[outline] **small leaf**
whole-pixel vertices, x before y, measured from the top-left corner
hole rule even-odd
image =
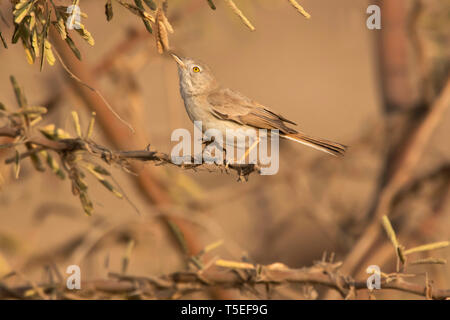
[[[42,116],[38,116],[31,121],[30,122],[30,127],[33,127],[34,126],[41,121],[42,121],[43,117],[42,119]]]
[[[73,111],[71,112],[74,124],[75,129],[77,134],[79,138],[80,137],[82,136],[78,113],[75,111]]]
[[[0,40],[1,40],[3,45],[5,49],[8,49],[7,43],[4,38],[0,29]]]
[[[27,115],[37,115],[46,114],[47,112],[47,108],[39,106],[27,106],[25,107],[24,107],[17,112],[11,113],[14,115],[22,115],[20,114]]]
[[[36,170],[41,172],[45,171],[45,169],[39,156],[40,155],[36,153],[32,153],[30,156],[32,163]],[[29,152],[30,152],[34,150],[36,148],[29,142],[25,143],[25,145]]]
[[[30,13],[29,26],[28,28],[31,32],[34,28],[35,29],[36,24],[36,20],[35,13],[33,12]]]
[[[38,40],[38,36],[37,31],[35,28],[32,33],[31,39],[31,43],[34,51],[35,56],[38,57],[40,56],[40,50]]]
[[[42,54],[41,56],[40,67],[40,71],[44,70],[43,69],[44,63],[44,59],[47,59],[48,62],[52,62],[52,57],[53,59],[53,64],[54,62],[54,58],[53,53],[51,49],[51,45],[49,41],[47,40],[49,27],[50,25],[51,9],[47,9],[47,16],[45,20],[45,24],[42,31],[41,36],[41,46],[40,50]],[[36,11],[39,12],[41,11]]]
[[[105,15],[106,13],[107,21],[108,21],[112,20],[113,16],[113,11],[112,4],[111,0],[108,0],[105,5]]]
[[[159,53],[161,54],[165,51],[169,50],[169,42],[167,30],[166,26],[164,23],[164,14],[162,10],[158,9],[157,8],[156,15],[156,23],[155,21],[156,29],[155,35],[156,45]]]
[[[306,11],[296,0],[289,0],[289,1],[298,11],[300,13],[306,18],[309,19],[311,18],[311,15],[307,12]]]
[[[72,39],[68,36],[67,36],[65,40],[68,45],[77,58],[81,61],[81,54],[77,47],[76,48],[75,44]]]
[[[238,262],[220,259],[218,259],[215,263],[216,266],[235,269],[255,269],[255,267],[253,264],[242,262]]]
[[[53,66],[56,60],[53,53],[51,44],[46,38],[44,41],[45,46],[44,47],[44,54],[49,65]]]
[[[19,178],[20,168],[20,155],[18,151],[19,150],[15,150],[15,154],[14,167],[15,178],[17,179]]]
[[[90,32],[86,30],[84,25],[80,23],[78,26],[79,28],[74,29],[83,37],[83,38],[89,45],[93,46],[95,45],[95,41]]]
[[[15,93],[16,99],[20,108],[24,108],[27,104],[27,102],[26,98],[22,92],[14,76],[11,75],[10,78],[11,83],[13,87]]]
[[[20,38],[20,34],[22,27],[22,25],[17,25],[16,23],[12,38],[11,42],[14,44],[17,43],[18,39]]]
[[[407,255],[414,253],[419,252],[434,250],[447,247],[450,245],[450,242],[448,241],[444,241],[440,242],[436,242],[419,246],[406,250],[405,250],[404,254]]]
[[[14,18],[14,22],[19,25],[32,8],[35,1],[28,0],[26,1],[22,1],[18,3],[15,7],[15,9],[13,12]]]
[[[430,257],[430,258],[421,259],[410,262],[410,265],[428,264],[446,264],[448,260],[439,258],[434,258]]]
[[[169,220],[166,220],[168,225],[175,236],[175,237],[179,244],[182,250],[187,256],[189,255],[189,251],[184,235],[178,226],[173,222]]]
[[[384,215],[382,218],[382,223],[385,230],[389,238],[396,249],[399,247],[399,246],[395,232],[388,218]]]
[[[34,64],[34,56],[29,48],[26,47],[24,48],[27,60],[27,61],[30,65]]]
[[[50,154],[50,153],[44,150],[39,153],[45,158],[46,158],[47,165],[49,166],[53,173],[55,173],[59,178],[63,179],[65,178],[65,174],[64,173],[60,167],[58,163]]]
[[[145,3],[150,9],[154,11],[154,9],[155,11],[157,7],[154,1],[152,0],[144,0]]]
[[[125,274],[128,267],[132,251],[133,251],[135,244],[135,240],[133,239],[131,239],[128,244],[123,257],[122,260],[122,274]]]
[[[223,244],[224,242],[223,240],[219,240],[207,246],[203,249],[197,254],[197,257],[200,257],[209,252],[215,249]]]
[[[123,196],[120,192],[115,189],[113,185],[102,176],[91,163],[89,163],[85,165],[86,168],[98,181],[110,191],[117,197],[121,199],[123,198]]]
[[[93,133],[93,129],[94,129],[96,113],[94,112],[92,112],[90,122],[87,130],[86,137],[88,139],[90,139]]]
[[[148,32],[150,33],[154,32],[152,30],[152,28],[150,24],[149,21],[143,18],[143,22]],[[135,3],[137,7],[143,11],[145,11],[144,6],[143,8],[142,0],[134,0]]]
[[[216,10],[216,7],[212,0],[207,0],[207,1],[209,5],[212,10]]]
[[[119,4],[126,8],[132,13],[136,15],[146,19],[154,23],[155,23],[155,18],[151,15],[143,10],[142,10],[135,6],[125,2],[121,0],[117,0]]]
[[[204,253],[207,253],[215,249],[223,244],[224,242],[223,240],[219,240],[209,245],[204,248]]]
[[[93,211],[93,206],[92,202],[89,198],[86,192],[81,192],[79,196],[84,212],[89,216],[91,216]]]
[[[103,180],[99,180],[102,185],[103,185],[118,198],[121,199],[123,198],[123,196],[120,192],[116,190],[112,184],[108,181],[104,179]]]
[[[65,40],[67,36],[66,26],[63,18],[61,17],[57,20],[59,21],[53,21],[52,23],[56,29],[59,33],[62,39]]]
[[[105,169],[101,166],[100,165],[96,165],[93,169],[97,172],[102,175],[110,176],[111,175],[110,172]]]
[[[68,133],[61,129],[57,128],[56,128],[54,124],[50,124],[42,128],[39,128],[39,131],[47,138],[51,140],[70,139],[71,137]]]
[[[83,193],[87,192],[88,188],[88,186],[84,181],[81,176],[81,171],[80,173],[79,171],[80,175],[75,177],[74,179],[76,186],[81,193]]]

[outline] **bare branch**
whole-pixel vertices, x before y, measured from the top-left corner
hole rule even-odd
[[[341,274],[339,270],[341,263],[331,263],[319,262],[312,266],[299,269],[292,269],[280,263],[263,266],[259,265],[249,266],[244,276],[235,268],[211,268],[202,272],[177,272],[157,277],[151,276],[137,276],[114,273],[109,273],[109,279],[84,282],[79,293],[82,297],[100,293],[114,295],[134,295],[139,294],[141,298],[170,298],[179,297],[185,294],[204,290],[209,288],[218,287],[225,289],[236,288],[240,289],[253,288],[259,285],[279,285],[292,283],[299,284],[311,284],[324,286],[338,291],[345,298],[351,290],[368,290],[366,281],[356,281],[348,276]],[[427,290],[426,286],[406,281],[404,278],[410,275],[398,274],[384,275],[381,281],[381,290],[386,289],[415,294],[419,296],[426,296]],[[16,298],[23,297],[24,293],[32,288],[28,286],[10,288],[0,283],[0,298]],[[55,291],[61,294],[66,290],[64,284],[43,284],[38,287],[46,293]],[[445,299],[450,297],[450,290],[432,288],[431,295],[432,299]]]

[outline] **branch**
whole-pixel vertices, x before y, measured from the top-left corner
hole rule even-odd
[[[228,169],[236,171],[240,180],[246,180],[251,173],[255,172],[259,172],[259,166],[252,164],[230,164],[227,169],[226,163],[218,164],[204,162],[197,164],[191,158],[191,163],[175,163],[168,154],[156,151],[144,150],[122,151],[113,151],[104,146],[99,145],[90,140],[84,140],[80,138],[68,139],[63,139],[55,141],[43,138],[31,138],[26,141],[39,147],[21,154],[19,159],[23,159],[43,150],[50,150],[62,154],[78,151],[86,151],[109,164],[114,163],[118,164],[124,167],[128,165],[127,160],[132,160],[156,162],[160,165],[173,165],[183,169],[202,170],[210,172],[228,172]],[[2,127],[0,130],[0,136],[4,136],[13,138],[20,136],[22,131],[7,127]],[[15,158],[10,158],[5,160],[6,164],[14,163]]]
[[[272,286],[287,284],[309,284],[325,286],[337,291],[345,298],[351,298],[353,293],[359,290],[368,290],[366,281],[356,281],[350,277],[340,273],[339,269],[342,263],[333,263],[319,262],[312,266],[299,269],[292,269],[280,263],[274,263],[266,266],[222,260],[217,260],[215,264],[217,268],[204,269],[197,272],[177,272],[156,277],[152,276],[137,276],[115,273],[109,273],[109,279],[83,282],[81,291],[74,293],[83,296],[92,296],[100,293],[114,295],[132,295],[141,298],[178,298],[189,293],[203,291],[209,288],[236,289],[246,289],[254,291],[255,287],[259,285]],[[382,275],[381,284],[381,290],[386,289],[409,293],[434,299],[446,299],[450,297],[450,289],[439,289],[406,281],[404,278],[410,276],[405,274]],[[33,288],[29,286],[10,288],[0,282],[0,299],[24,297],[24,293]],[[66,291],[64,283],[60,284],[43,284],[39,286],[46,293],[56,292],[63,296]]]

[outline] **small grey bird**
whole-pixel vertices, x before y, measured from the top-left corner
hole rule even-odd
[[[227,129],[268,129],[278,129],[280,137],[303,144],[336,156],[345,154],[347,146],[323,139],[310,137],[286,125],[286,123],[296,125],[294,122],[237,92],[219,85],[209,67],[192,59],[180,57],[172,53],[172,57],[177,61],[180,84],[180,90],[189,118],[193,121],[202,121],[202,133],[209,129],[221,130],[225,138]],[[257,145],[257,140],[249,149]]]

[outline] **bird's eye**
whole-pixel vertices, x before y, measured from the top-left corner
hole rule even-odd
[[[194,66],[192,70],[196,73],[200,72],[200,68],[198,66]]]

